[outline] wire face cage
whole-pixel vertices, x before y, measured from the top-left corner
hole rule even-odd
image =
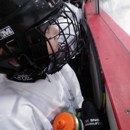
[[[38,37],[36,37],[36,33],[34,36],[37,38],[34,38],[30,32],[34,31],[32,30],[28,32],[29,39],[31,39],[31,43],[33,43],[34,44],[30,44],[30,47],[34,46],[37,42],[34,41],[40,41],[40,45],[43,40],[45,44],[46,42],[51,50],[51,53],[50,53],[45,56],[45,54],[41,56],[47,57],[45,58],[49,57],[50,61],[49,66],[46,67],[45,70],[46,73],[53,73],[61,69],[63,65],[67,63],[68,61],[69,60],[75,57],[75,55],[79,53],[80,51],[81,46],[80,43],[80,24],[76,16],[69,7],[65,4],[61,7],[60,11],[56,13],[52,16],[42,23],[40,25],[36,26],[34,30],[41,35],[38,35]],[[53,47],[55,43],[52,43],[52,40],[55,39],[55,42],[58,42],[58,49],[56,53]],[[37,56],[39,60],[40,55],[35,56],[33,52],[31,53],[34,55],[34,59],[37,60],[37,58],[36,58]],[[49,37],[47,35],[47,33],[52,33],[54,34]],[[57,30],[57,32],[54,32],[54,30]]]

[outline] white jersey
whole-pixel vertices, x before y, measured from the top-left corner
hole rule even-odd
[[[1,75],[0,84],[0,104],[1,102],[0,109],[0,130],[51,130],[53,129],[51,123],[52,123],[55,116],[59,113],[63,111],[68,111],[74,113],[76,108],[80,108],[83,100],[80,89],[79,84],[79,83],[74,72],[67,63],[60,71],[52,75],[48,75],[46,79],[45,80],[41,79],[33,83],[24,83],[12,81],[7,79],[5,75]]]

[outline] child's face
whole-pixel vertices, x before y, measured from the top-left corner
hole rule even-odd
[[[58,34],[59,31],[55,28],[54,27],[53,25],[50,25],[47,30],[45,34],[45,35],[48,39],[54,36],[55,36],[55,37],[49,40],[50,44],[47,42],[48,53],[51,54],[52,54],[52,50],[51,47],[52,46],[54,52],[57,52],[58,50],[58,41],[56,36],[54,35]],[[51,43],[51,46],[50,45]]]
[[[48,43],[47,41],[48,54],[52,54],[52,49],[50,48],[52,47],[54,52],[57,52],[58,50],[58,42],[57,37],[53,37],[55,38],[50,39]],[[59,31],[55,28],[54,29],[53,25],[50,25],[47,30],[45,34],[45,35],[48,39],[56,35],[56,33],[57,35]],[[11,60],[10,62],[9,60],[9,63],[16,67],[19,66],[20,66],[15,60]],[[0,48],[0,56],[5,55],[6,55],[6,52],[2,49],[4,48]],[[13,50],[15,49],[10,47],[10,48],[8,49]],[[50,45],[51,43],[51,46]]]

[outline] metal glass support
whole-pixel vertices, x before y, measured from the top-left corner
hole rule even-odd
[[[100,14],[100,11],[99,0],[94,0],[94,2],[95,14]]]

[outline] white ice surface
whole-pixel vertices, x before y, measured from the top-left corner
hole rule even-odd
[[[129,36],[130,34],[130,0],[100,0],[100,7],[114,20]]]

